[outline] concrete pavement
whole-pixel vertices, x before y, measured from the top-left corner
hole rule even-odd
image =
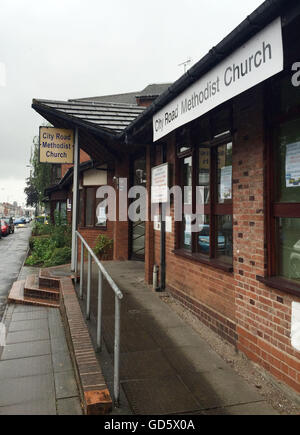
[[[7,329],[6,346],[0,349],[0,415],[78,415],[82,414],[78,392],[59,309],[12,304],[8,306],[5,312],[4,321]]]
[[[121,355],[120,359],[121,373],[121,409],[113,409],[113,414],[165,415],[169,414],[256,415],[274,415],[279,414],[265,400],[258,391],[233,371],[231,367],[218,356],[200,336],[175,313],[171,309],[165,302],[144,283],[144,264],[137,262],[107,262],[105,266],[124,294],[121,311]],[[112,366],[114,343],[114,294],[105,282],[103,305],[103,327],[104,349],[98,356],[108,385],[112,390],[113,382],[113,370]],[[97,306],[97,269],[93,266],[93,279],[91,295],[91,320],[87,322],[91,334],[95,341]],[[85,314],[86,298],[80,303]]]

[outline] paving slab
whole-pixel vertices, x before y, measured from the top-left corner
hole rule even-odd
[[[40,341],[21,343],[6,345],[4,348],[2,356],[1,361],[5,360],[9,360],[13,359],[31,357],[36,356],[49,355],[51,352],[50,344],[50,340],[43,340],[45,341]]]
[[[73,371],[66,371],[64,372],[55,373],[54,375],[55,381],[55,387],[56,395],[57,399],[69,398],[73,397],[77,397],[79,393],[78,392],[77,385],[75,380]]]
[[[179,414],[183,412],[191,412],[201,409],[199,404],[191,393],[177,376],[168,376],[168,377],[145,380],[127,382],[123,382],[122,386],[135,414],[144,415],[158,415]]]
[[[52,338],[51,336],[51,354],[63,352],[68,352],[68,348],[65,337],[63,336],[59,336],[61,337]]]
[[[37,306],[20,304],[21,305],[15,305],[14,308],[14,313],[25,313],[43,311],[44,313],[45,309],[46,308]]]
[[[46,375],[31,376],[7,379],[1,380],[0,397],[0,407],[13,405],[30,402],[46,399],[55,401],[55,395],[54,382],[52,374],[44,374]]]
[[[52,323],[49,318],[49,324],[50,334],[51,340],[58,339],[64,340],[65,338],[65,333],[64,329],[63,324],[58,322],[56,323],[53,321]]]
[[[80,402],[78,398],[74,396],[74,398],[61,399],[57,400],[57,414],[60,415],[82,415],[82,410]]]
[[[29,342],[43,340],[49,340],[50,336],[49,334],[49,330],[39,329],[35,330],[22,331],[12,332],[8,332],[7,336],[6,341],[7,344],[11,344]]]
[[[153,328],[151,334],[154,340],[158,346],[164,349],[168,348],[181,347],[186,347],[184,346],[193,347],[200,347],[203,345],[203,341],[197,333],[192,330],[189,326],[183,325],[175,327],[167,328]]]
[[[121,360],[120,375],[121,381],[130,379],[134,380],[154,378],[157,377],[157,373],[160,373],[160,376],[172,376],[176,375],[176,373],[172,366],[166,359],[163,354],[161,350],[154,350],[152,351],[147,351],[124,353],[121,356]]]
[[[182,373],[181,377],[183,381],[188,388],[194,395],[201,405],[201,409],[209,409],[226,407],[235,405],[246,404],[252,402],[262,402],[262,397],[255,388],[239,377],[234,371],[229,368],[224,369],[219,369],[197,374],[191,373]]]
[[[0,361],[0,380],[12,378],[40,375],[47,374],[52,372],[52,366],[51,359],[50,355],[42,355],[44,356],[39,356],[23,358],[16,359],[3,361]]]
[[[46,309],[42,310],[35,311],[37,310],[29,311],[17,312],[13,314],[13,319],[15,322],[18,321],[30,320],[39,319],[43,319],[48,318],[48,313]]]
[[[159,347],[152,337],[145,331],[141,329],[128,329],[122,331],[122,338],[120,346],[121,352],[124,353],[148,350],[153,350]],[[107,347],[109,352],[112,353],[114,352],[114,329],[106,328],[105,320],[103,323],[103,329],[105,329],[104,338]]]
[[[43,319],[26,320],[20,321],[12,321],[9,326],[9,332],[14,332],[30,330],[39,329],[43,329],[48,331],[49,325],[48,327],[48,322],[47,317]]]
[[[228,366],[225,361],[213,352],[207,345],[194,347],[190,346],[185,347],[183,353],[182,348],[174,348],[162,349],[163,353],[166,357],[169,362],[179,374],[184,374],[188,372],[192,373],[213,371],[217,370],[221,368],[226,369]]]
[[[56,415],[56,407],[55,400],[51,399],[48,400],[42,399],[37,401],[28,401],[21,403],[9,406],[0,407],[0,415]]]
[[[69,352],[59,352],[52,354],[52,359],[53,369],[55,373],[69,371],[73,369],[72,362],[70,357]]]
[[[0,357],[0,415],[49,415],[62,414],[75,415],[82,414],[79,395],[59,310],[37,307],[18,306],[13,304],[7,308],[5,319],[8,330],[6,344]],[[72,400],[56,403],[62,398],[71,396]]]
[[[203,411],[202,414],[207,415],[242,415],[246,416],[273,415],[281,415],[272,408],[264,401],[260,402],[239,405],[223,408],[219,408],[209,411]]]

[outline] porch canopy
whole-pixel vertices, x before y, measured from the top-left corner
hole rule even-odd
[[[145,110],[146,108],[135,105],[116,103],[75,100],[63,101],[33,99],[32,108],[56,128],[60,128],[73,129],[78,128],[79,140],[79,147],[83,150],[90,156],[92,160],[98,163],[105,163],[112,162],[116,159],[121,159],[123,154],[129,151],[125,140],[121,140],[121,135],[125,128]]]

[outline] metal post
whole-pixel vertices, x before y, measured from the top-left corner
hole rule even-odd
[[[115,295],[115,330],[114,353],[114,396],[115,406],[119,408],[120,385],[120,323],[121,319],[120,316],[120,312],[121,302],[117,295]]]
[[[77,219],[77,213],[78,209],[77,205],[78,191],[78,179],[79,157],[79,147],[78,132],[78,128],[75,129],[74,153],[73,181],[73,191],[72,214],[72,240],[71,271],[73,272],[75,271],[76,251],[76,241]]]
[[[83,291],[84,273],[84,244],[81,240],[81,256],[80,273],[80,299],[83,299]]]
[[[90,304],[91,286],[91,271],[92,261],[90,252],[88,252],[88,269],[87,288],[87,304],[86,315],[86,319],[89,320],[90,318]]]
[[[77,282],[78,265],[78,238],[76,234],[75,239],[75,261],[74,259],[75,265],[75,269],[74,267],[75,275],[75,282]]]
[[[101,351],[102,327],[102,291],[103,279],[101,270],[99,268],[98,277],[98,301],[97,320],[97,347],[98,351]]]
[[[161,204],[161,235],[160,254],[160,258],[161,262],[160,267],[160,291],[164,291],[166,287],[166,204]]]

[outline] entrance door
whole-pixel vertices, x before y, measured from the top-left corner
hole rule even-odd
[[[131,222],[130,226],[131,238],[131,259],[145,261],[145,222],[141,220],[137,222]],[[132,186],[142,186],[146,187],[146,160],[144,156],[133,161],[132,168],[133,173],[132,176]]]

